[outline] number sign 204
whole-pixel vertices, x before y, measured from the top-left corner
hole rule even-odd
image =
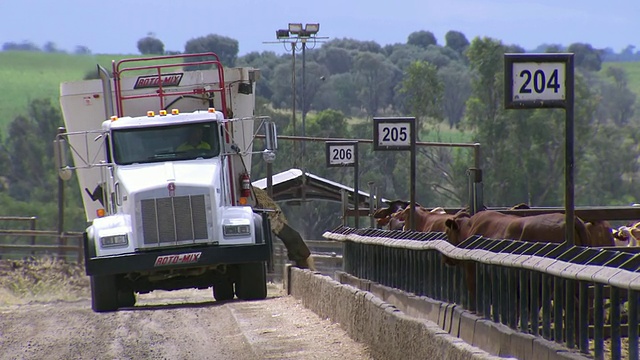
[[[572,58],[570,54],[505,54],[505,108],[512,108],[564,107],[571,89],[566,88],[572,81],[573,77],[572,66]]]

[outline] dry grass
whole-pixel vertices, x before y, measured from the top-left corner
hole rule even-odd
[[[85,275],[83,265],[76,263],[68,263],[50,258],[37,259],[39,260],[27,261],[5,260],[0,261],[0,305],[13,305],[37,302],[48,302],[61,300],[66,301],[71,301],[89,297],[89,278]]]

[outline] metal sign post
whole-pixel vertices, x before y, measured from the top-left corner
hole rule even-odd
[[[574,207],[574,65],[572,53],[552,53],[548,54],[505,54],[505,109],[557,108],[564,108],[566,117],[565,126],[565,188],[566,242],[569,246],[575,245],[574,230],[575,226]]]
[[[505,54],[505,108],[510,109],[555,108],[564,108],[566,117],[565,125],[565,244],[569,246],[575,246],[574,186],[574,71],[573,54],[551,54]],[[576,308],[574,304],[575,284],[572,280],[565,283],[566,297],[565,311],[566,337],[567,348],[573,348],[575,344],[574,330],[575,326],[574,316]],[[562,317],[557,316],[554,321],[556,339],[562,339]],[[588,336],[581,331],[580,338],[580,350],[588,353]],[[556,282],[554,291],[559,295],[562,291],[562,285]],[[584,312],[588,309],[579,309]]]
[[[358,141],[325,141],[326,157],[326,167],[354,167],[354,193],[355,227],[359,229],[359,206],[360,208],[359,193],[358,146]]]
[[[409,222],[411,230],[415,231],[415,220],[416,164],[416,144],[415,121],[415,117],[383,117],[379,118],[373,118],[374,129],[373,130],[373,147],[374,151],[395,151],[410,150],[410,217]]]

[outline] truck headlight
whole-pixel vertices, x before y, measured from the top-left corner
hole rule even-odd
[[[229,224],[227,225],[223,225],[223,232],[224,236],[242,236],[251,234],[251,230],[250,225],[244,224]]]
[[[123,234],[125,235],[106,236],[102,237],[101,240],[101,247],[110,247],[127,246],[128,244],[128,238],[127,234]]]

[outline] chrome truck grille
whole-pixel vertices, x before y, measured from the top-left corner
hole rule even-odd
[[[192,195],[141,200],[141,207],[143,235],[145,245],[161,245],[182,244],[207,239],[207,223],[205,205],[205,195]]]

